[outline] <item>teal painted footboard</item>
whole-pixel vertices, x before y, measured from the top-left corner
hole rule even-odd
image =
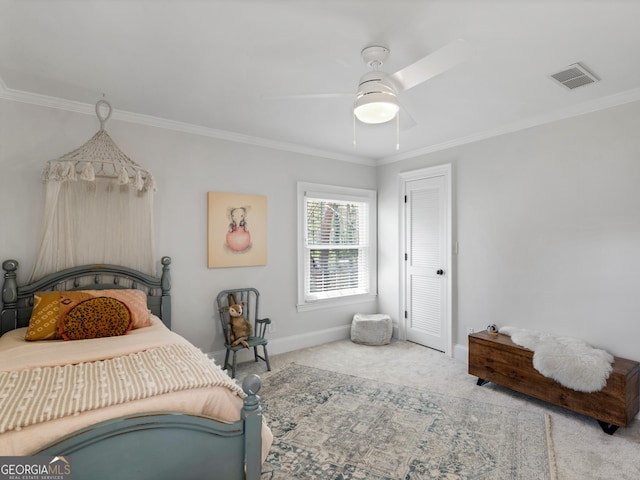
[[[200,480],[209,479],[232,480],[239,479],[259,480],[261,470],[261,444],[262,416],[258,393],[261,382],[257,375],[249,375],[243,383],[243,389],[247,395],[242,412],[242,420],[231,423],[221,422],[208,417],[170,412],[150,412],[102,422],[63,437],[36,451],[32,455],[63,456],[70,460],[72,479],[77,480],[178,480]]]

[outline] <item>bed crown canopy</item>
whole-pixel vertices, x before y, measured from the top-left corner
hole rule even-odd
[[[103,127],[111,115],[111,105],[104,99],[96,103],[95,110],[100,123],[100,129],[90,140],[74,150],[56,159],[47,162],[42,173],[42,178],[46,185],[46,192],[43,235],[30,281],[35,281],[50,273],[73,267],[92,264],[104,264],[125,265],[151,275],[155,274],[154,231],[153,222],[153,197],[157,188],[153,175],[132,160],[120,150]]]
[[[150,190],[157,191],[157,186],[152,174],[137,164],[121,151],[106,131],[104,127],[112,112],[111,105],[105,100],[101,100],[96,103],[95,110],[100,123],[100,129],[91,139],[81,146],[57,159],[48,161],[42,173],[42,181],[73,181],[80,180],[95,182],[97,177],[111,178],[116,179],[118,185],[132,184],[138,192],[142,192]],[[101,111],[102,106],[108,107],[106,114]]]

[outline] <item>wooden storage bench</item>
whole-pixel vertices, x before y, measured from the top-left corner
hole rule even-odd
[[[532,365],[533,351],[517,345],[506,335],[491,336],[486,332],[469,334],[468,373],[478,377],[478,386],[489,381],[547,402],[596,419],[606,433],[613,434],[618,427],[626,427],[639,411],[639,363],[631,360],[615,357],[612,371],[604,388],[597,392],[588,393],[576,391],[563,386],[554,380],[540,374]]]

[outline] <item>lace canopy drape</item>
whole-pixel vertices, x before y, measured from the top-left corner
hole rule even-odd
[[[100,130],[87,142],[75,150],[57,159],[48,161],[41,176],[46,184],[46,197],[43,235],[39,252],[31,279],[33,281],[58,270],[75,266],[98,263],[124,265],[149,274],[155,274],[155,260],[153,226],[153,193],[157,190],[154,178],[151,173],[139,166],[122,152],[103,128],[111,113],[111,105],[102,99],[96,105],[96,113],[100,122]],[[100,110],[103,105],[109,108],[105,116]]]

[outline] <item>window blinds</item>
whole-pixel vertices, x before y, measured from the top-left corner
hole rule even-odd
[[[305,246],[306,251],[305,266],[305,300],[310,301],[343,296],[369,293],[369,250],[370,246],[369,231],[369,203],[360,199],[350,199],[337,196],[333,198],[321,198],[309,193],[305,195],[306,231]]]

